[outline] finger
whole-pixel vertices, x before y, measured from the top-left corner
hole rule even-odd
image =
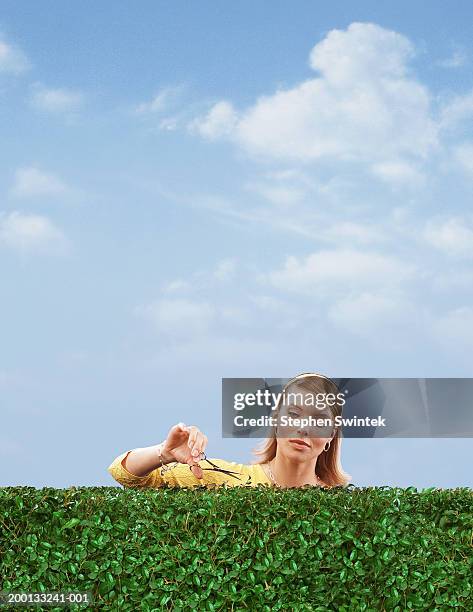
[[[187,458],[186,463],[192,468],[198,466],[199,462],[199,457],[193,457],[191,456]]]
[[[201,468],[197,465],[195,465],[191,467],[191,470],[194,475],[197,479],[202,479],[203,477],[203,472]]]
[[[198,428],[195,426],[189,426],[189,433],[188,446],[192,449],[194,445],[197,436],[199,432]]]
[[[192,454],[194,457],[199,456],[202,454],[205,441],[205,437],[203,433],[199,432],[196,437],[192,450]]]
[[[173,426],[172,426],[169,432],[168,436],[173,435],[175,435],[180,436],[185,430],[185,426],[183,423],[179,423]]]
[[[198,446],[196,443],[196,447],[199,453],[199,457],[205,454],[205,450],[208,442],[208,439],[206,435],[201,432],[200,436],[198,440]]]
[[[182,442],[186,441],[188,437],[187,431],[186,430],[187,426],[182,423],[178,423],[171,428],[168,434],[167,439],[172,441],[177,444],[178,441],[181,441],[178,443],[182,444]]]

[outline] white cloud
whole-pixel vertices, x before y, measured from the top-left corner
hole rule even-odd
[[[178,298],[174,299],[160,299],[146,305],[137,307],[135,310],[136,314],[145,318],[150,321],[159,333],[175,338],[179,338],[204,334],[208,331],[211,324],[216,315],[215,307],[210,303],[203,301],[194,301],[189,299]]]
[[[330,309],[328,314],[329,318],[337,327],[345,329],[351,333],[369,338],[381,328],[397,326],[407,319],[407,314],[412,310],[403,299],[398,297],[376,293],[367,292],[354,296],[349,296],[335,303]]]
[[[289,186],[260,183],[250,183],[245,186],[247,190],[257,193],[266,200],[275,205],[290,206],[303,200],[306,195],[306,191],[300,188],[293,186]]]
[[[205,117],[195,122],[200,134],[209,139],[228,137],[249,153],[266,158],[294,160],[305,162],[327,158],[343,160],[378,162],[401,159],[405,157],[424,158],[437,146],[437,130],[430,111],[431,98],[427,89],[408,74],[408,62],[413,54],[413,46],[404,36],[370,23],[352,23],[347,30],[332,30],[310,53],[310,66],[320,73],[319,77],[307,80],[290,89],[277,91],[274,95],[261,96],[252,107],[242,113],[237,113],[230,102],[222,101],[215,105]]]
[[[450,255],[458,257],[467,257],[473,255],[473,224],[468,224],[465,219],[457,217],[440,220],[432,220],[427,223],[424,230],[423,235],[426,242],[438,249]]]
[[[154,113],[161,113],[169,109],[169,106],[175,102],[183,92],[184,86],[180,84],[179,86],[169,87],[164,87],[155,94],[151,101],[142,103],[136,107],[136,112],[139,114]]]
[[[186,281],[180,279],[176,279],[164,285],[162,289],[163,293],[167,294],[180,293],[178,292],[188,291],[192,286]]]
[[[437,64],[438,66],[446,68],[458,68],[464,66],[467,62],[467,56],[464,50],[458,49],[453,51],[451,56],[443,60],[438,61]]]
[[[10,213],[0,213],[0,245],[23,253],[40,252],[59,254],[64,253],[68,246],[68,242],[62,231],[53,224],[47,217],[33,214],[26,214],[18,211],[14,211]]]
[[[67,190],[66,186],[59,178],[52,174],[44,172],[32,166],[18,169],[15,174],[14,183],[10,193],[15,197],[21,198],[55,196],[64,194]]]
[[[460,269],[456,268],[439,271],[436,270],[431,279],[431,287],[436,291],[453,295],[459,295],[459,291],[469,291],[473,286],[473,271],[469,269]]]
[[[415,265],[406,260],[371,250],[367,252],[347,248],[319,251],[306,256],[288,257],[280,269],[258,271],[239,262],[239,282],[222,286],[219,271],[223,271],[223,278],[233,274],[231,259],[223,260],[208,270],[195,272],[190,280],[170,282],[158,299],[135,309],[135,313],[148,321],[157,332],[155,360],[168,365],[182,357],[186,362],[194,350],[199,350],[198,363],[210,359],[217,364],[220,356],[228,362],[223,346],[233,346],[239,351],[255,338],[273,338],[276,328],[279,345],[289,346],[290,337],[302,338],[307,345],[326,334],[334,339],[335,344],[355,341],[357,337],[381,345],[386,342],[394,349],[404,350],[409,346],[413,333],[427,343],[454,345],[452,339],[467,318],[462,309],[440,317],[432,311],[435,292],[442,291],[442,300],[448,303],[455,291],[433,283],[443,273],[448,273],[448,266],[432,271],[423,265],[422,259]]]
[[[473,90],[465,94],[453,96],[450,100],[444,102],[441,109],[439,125],[443,129],[447,129],[455,127],[460,123],[473,117]]]
[[[348,244],[352,243],[363,244],[379,243],[385,241],[385,228],[376,226],[372,223],[366,223],[347,221],[342,221],[328,227],[327,229],[322,231],[321,237],[333,243],[344,244]]]
[[[16,74],[26,71],[29,67],[29,63],[26,57],[22,51],[16,47],[8,43],[0,37],[0,73],[5,72]]]
[[[203,291],[210,291],[216,286],[216,282],[219,284],[233,279],[237,271],[237,262],[236,258],[226,258],[218,261],[213,270],[207,271],[195,271],[190,279],[186,280],[178,278],[166,283],[160,288],[163,295],[190,294],[197,285]]]
[[[195,271],[188,280],[177,279],[161,287],[161,294],[157,299],[138,305],[134,310],[134,314],[148,322],[157,334],[159,342],[157,346],[158,354],[177,355],[182,351],[184,356],[189,348],[199,345],[201,354],[208,357],[216,350],[221,351],[224,346],[245,346],[248,338],[244,335],[244,329],[251,328],[253,321],[253,309],[248,307],[249,299],[241,301],[241,284],[232,283],[224,284],[233,278],[237,271],[237,258],[227,258],[219,261],[211,269]],[[215,360],[218,356],[216,352],[211,358]]]
[[[286,209],[302,202],[309,196],[313,194],[317,194],[323,186],[315,180],[299,170],[295,169],[287,169],[265,172],[263,176],[255,180],[250,181],[243,186],[249,192],[255,193],[273,205]]]
[[[225,101],[221,101],[214,105],[205,117],[196,119],[189,124],[189,130],[197,132],[202,136],[210,140],[216,140],[223,137],[230,136],[237,125],[238,120],[236,112],[231,103]]]
[[[207,378],[209,374],[209,367],[216,368],[217,376],[221,376],[222,371],[227,371],[229,376],[254,376],[254,371],[271,371],[281,363],[274,358],[277,353],[274,343],[266,338],[252,337],[232,337],[215,334],[204,338],[198,337],[191,337],[183,338],[181,342],[163,347],[141,364],[148,370],[156,370],[161,376],[164,371],[168,370],[174,373],[192,365],[193,371],[201,370]]]
[[[160,130],[169,131],[174,131],[178,128],[179,122],[179,118],[177,117],[166,117],[161,120],[159,124],[159,128]]]
[[[219,333],[227,334],[235,324],[246,324],[249,319],[247,310],[227,299],[221,300],[216,299],[212,302],[189,295],[196,284],[183,281],[175,281],[166,285],[162,291],[163,297],[135,308],[135,314],[149,321],[160,335],[165,336],[175,342],[181,342],[193,337],[207,337]],[[195,273],[194,278],[202,277],[204,283],[212,281],[219,283],[230,278],[234,275],[236,267],[236,260],[228,259],[220,262],[211,274],[207,273]],[[186,297],[171,295],[182,291],[186,291]]]
[[[457,145],[453,148],[452,155],[453,159],[464,172],[469,175],[473,175],[473,144],[468,142]]]
[[[314,183],[313,179],[299,169],[295,168],[288,168],[288,169],[268,171],[265,175],[267,179],[276,181],[285,182],[289,181],[296,184],[310,188],[314,188]]]
[[[398,236],[405,238],[412,227],[404,220],[396,217],[396,209],[379,221],[374,222],[369,218],[372,214],[371,208],[356,205],[347,198],[343,201],[323,186],[312,186],[313,193],[307,191],[306,197],[299,202],[278,203],[272,202],[253,205],[247,200],[244,205],[218,196],[196,196],[189,200],[190,205],[202,208],[229,220],[232,225],[238,224],[244,231],[250,224],[263,232],[273,231],[288,235],[301,236],[311,242],[348,247],[360,245],[387,243],[393,240],[398,240]],[[255,191],[255,183],[246,184],[246,189]],[[350,216],[357,216],[357,221],[349,220]],[[336,201],[332,207],[332,197]]]
[[[441,343],[449,347],[465,347],[470,348],[473,341],[473,309],[468,306],[464,306],[451,310],[433,322],[432,332]]]
[[[36,84],[33,88],[33,92],[31,98],[31,104],[36,108],[42,111],[62,113],[78,111],[84,101],[84,96],[81,92],[65,88],[47,88],[40,84]]]
[[[407,38],[393,31],[387,30],[375,24],[355,22],[350,25],[347,30],[331,30],[324,39],[313,48],[310,54],[310,66],[324,75],[326,80],[336,86],[345,87],[347,83],[371,82],[373,78],[378,79],[403,78],[408,70],[406,64],[410,57],[414,55],[414,48]]]
[[[272,315],[276,315],[280,324],[283,316],[286,318],[285,327],[288,328],[288,321],[297,322],[300,314],[297,308],[297,305],[294,305],[285,300],[278,298],[273,295],[263,294],[251,294],[249,297],[249,302],[255,305],[255,307],[264,312],[265,316]]]
[[[285,308],[286,304],[285,302],[271,295],[258,294],[250,296],[251,302],[255,304],[259,309],[264,310],[272,311],[278,313]]]
[[[410,184],[416,186],[421,185],[425,183],[425,176],[417,169],[413,163],[407,162],[400,160],[392,160],[373,164],[371,169],[373,174],[388,183],[395,184]]]
[[[222,281],[231,279],[234,275],[237,267],[236,260],[233,258],[228,258],[223,260],[218,263],[214,272],[215,279]]]
[[[395,258],[377,253],[362,252],[350,249],[320,251],[299,259],[293,256],[288,257],[282,269],[276,270],[269,274],[270,282],[276,287],[281,290],[311,295],[325,295],[335,293],[343,293],[354,290],[358,291],[378,289],[380,287],[391,287],[395,288],[413,275],[415,269],[413,265],[405,263]]]
[[[243,308],[231,305],[222,307],[219,314],[222,320],[229,323],[233,326],[234,325],[247,325],[250,321],[250,315],[248,311]]]

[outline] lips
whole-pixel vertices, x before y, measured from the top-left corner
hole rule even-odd
[[[298,447],[303,448],[305,447],[310,448],[310,445],[306,442],[304,440],[294,439],[290,439],[289,442]]]

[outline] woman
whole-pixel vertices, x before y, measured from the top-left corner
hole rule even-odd
[[[306,399],[311,396],[338,397],[339,392],[334,382],[320,374],[300,374],[286,384],[273,415],[277,423],[260,449],[253,451],[257,458],[251,465],[234,463],[219,459],[206,460],[204,452],[209,439],[195,426],[190,426],[180,423],[172,427],[166,439],[158,445],[132,450],[118,456],[108,468],[111,475],[121,484],[127,487],[147,487],[156,488],[165,484],[181,487],[189,487],[206,485],[253,486],[260,484],[288,488],[310,485],[323,487],[344,486],[350,481],[350,475],[344,472],[340,462],[341,429],[332,425],[325,428],[306,426],[308,413],[315,413]],[[332,424],[336,415],[341,415],[341,403],[331,401],[321,410],[315,408],[316,416],[327,417]],[[300,424],[293,426],[287,425],[288,418]]]

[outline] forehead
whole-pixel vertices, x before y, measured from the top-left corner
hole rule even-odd
[[[284,397],[284,405],[289,406],[289,405],[303,407],[314,406],[316,403],[320,405],[323,402],[326,395],[331,392],[325,390],[317,386],[312,390],[304,388],[297,384],[292,384],[286,391]]]
[[[316,397],[318,394],[320,398],[324,394],[330,392],[327,388],[318,381],[316,382],[312,382],[309,384],[306,383],[305,385],[303,381],[296,381],[287,388],[285,393],[292,396],[296,394],[299,396],[301,395],[305,397],[310,396]]]

